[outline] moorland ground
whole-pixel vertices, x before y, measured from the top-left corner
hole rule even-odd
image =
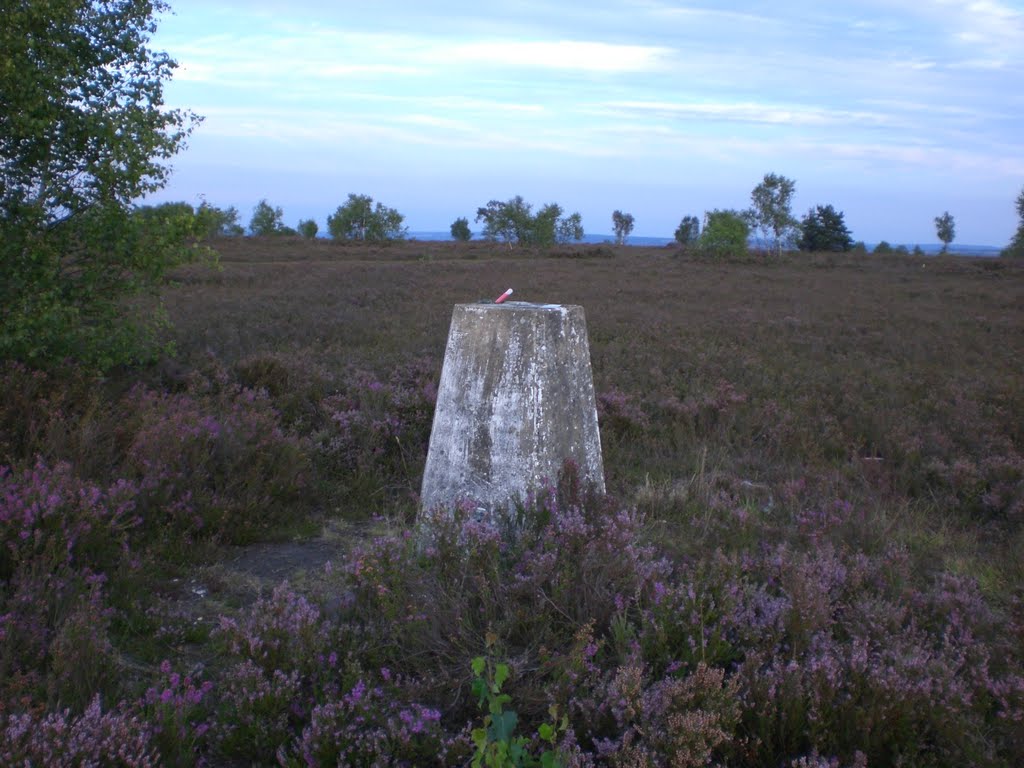
[[[159,751],[166,763],[458,764],[504,740],[532,756],[556,747],[562,764],[697,765],[1014,764],[1024,753],[1024,316],[1024,266],[1006,260],[805,254],[715,260],[669,248],[571,246],[534,250],[483,243],[352,244],[282,238],[216,240],[221,268],[180,267],[163,295],[178,356],[102,380],[72,370],[43,373],[8,364],[0,426],[5,501],[2,688],[6,754],[14,759],[50,748],[46,717],[91,734],[135,732],[136,757]],[[496,297],[510,285],[518,299],[583,305],[587,318],[610,498],[590,499],[566,477],[535,502],[526,531],[516,538],[456,517],[427,548],[410,537],[452,304]],[[509,661],[511,697],[488,722],[471,691],[473,657],[490,659],[480,677]],[[516,736],[493,725],[503,707],[519,713]],[[483,724],[483,747],[468,731]]]

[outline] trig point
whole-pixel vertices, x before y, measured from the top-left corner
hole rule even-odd
[[[581,480],[604,492],[604,476],[585,317],[582,307],[507,301],[503,303],[458,304],[454,307],[423,480],[421,502],[424,511],[466,502],[485,512],[503,511],[547,482],[555,482],[566,458],[574,461],[579,468]]]

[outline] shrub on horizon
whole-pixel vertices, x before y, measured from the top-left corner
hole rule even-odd
[[[403,226],[404,216],[394,209],[388,207],[379,202],[374,206],[372,197],[350,193],[346,202],[337,208],[334,214],[328,216],[327,227],[331,237],[336,240],[351,240],[377,242],[404,239],[408,228]]]
[[[1013,236],[1009,245],[999,254],[1003,257],[1020,259],[1024,258],[1024,188],[1015,200],[1015,206],[1019,221],[1017,229]]]
[[[850,250],[853,242],[849,230],[845,224],[842,212],[837,212],[832,205],[818,205],[810,209],[799,225],[800,235],[796,245],[801,251],[822,252],[844,252]]]
[[[747,243],[750,232],[750,227],[742,214],[734,210],[720,210],[716,209],[705,213],[704,227],[697,244],[701,252],[716,257],[737,256],[747,253]]]
[[[297,227],[297,233],[301,235],[304,238],[310,240],[315,239],[318,232],[318,226],[315,220],[309,219],[300,220]]]
[[[450,229],[451,237],[455,240],[461,242],[469,242],[472,238],[472,232],[469,226],[468,218],[460,217],[455,220],[451,225]]]
[[[690,215],[686,215],[681,221],[674,234],[675,240],[686,249],[699,241],[700,235],[700,221],[696,216]]]

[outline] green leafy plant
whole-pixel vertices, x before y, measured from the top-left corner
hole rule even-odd
[[[512,700],[510,695],[501,691],[511,675],[509,664],[500,662],[495,663],[491,651],[496,640],[490,633],[487,638],[488,654],[474,658],[471,663],[474,679],[471,687],[481,709],[486,711],[482,727],[472,729],[471,737],[476,749],[471,764],[475,768],[511,768],[537,766],[544,768],[557,768],[563,765],[557,751],[557,736],[569,726],[566,714],[558,719],[557,707],[553,705],[549,711],[551,722],[542,723],[538,729],[539,740],[549,746],[537,758],[530,752],[531,740],[524,736],[514,736],[519,719],[516,711],[508,707]]]
[[[703,253],[718,257],[742,255],[746,253],[748,239],[750,231],[749,225],[740,212],[733,210],[716,210],[705,212],[705,221],[703,231],[698,241],[699,247]]]
[[[83,3],[64,1],[6,5],[0,34],[2,113],[0,120],[0,287],[0,356],[45,366],[69,357],[101,370],[147,358],[159,349],[155,338],[166,322],[162,311],[136,312],[125,300],[154,290],[171,267],[200,255],[181,239],[178,227],[145,228],[131,217],[132,202],[164,186],[170,171],[169,162],[201,119],[189,111],[164,109],[163,87],[177,65],[170,57],[149,47],[156,15],[169,9],[164,2]]]

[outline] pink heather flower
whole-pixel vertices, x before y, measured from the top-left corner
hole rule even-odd
[[[362,699],[366,691],[366,686],[364,681],[360,679],[348,694],[343,697],[344,702],[348,705],[352,707],[356,706]]]
[[[654,593],[653,597],[655,605],[660,605],[664,599],[668,591],[664,584],[660,581],[656,581],[653,586]]]

